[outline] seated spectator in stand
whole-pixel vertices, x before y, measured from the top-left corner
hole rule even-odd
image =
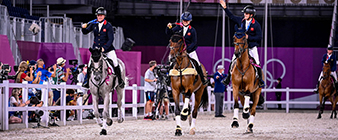
[[[55,77],[56,71],[56,65],[53,65],[53,73],[50,72],[51,68],[49,68],[48,72],[45,68],[45,65],[43,60],[42,59],[38,59],[37,62],[37,67],[38,67],[34,74],[37,79],[38,77],[38,81],[36,81],[36,83],[41,84],[45,83],[43,82],[48,82],[48,78],[53,77]],[[41,90],[40,88],[36,88],[36,92],[35,95],[39,98],[37,99],[41,100]],[[49,95],[50,98],[53,95]],[[37,74],[40,73],[42,74]],[[38,76],[39,75],[41,76]]]
[[[75,106],[77,105],[77,101],[78,97],[76,93],[75,95],[75,90],[73,89],[67,89],[66,92],[67,96],[66,94],[66,105]],[[70,110],[69,113],[67,110],[67,116],[69,116],[67,120],[69,121],[73,121],[75,117],[75,112],[74,110]]]
[[[63,68],[65,67],[66,61],[66,60],[61,57],[57,59],[57,67],[55,71],[54,69],[55,73],[55,77],[53,77],[53,84],[58,85],[60,85],[61,82],[67,82],[68,79],[70,74],[70,69],[68,68],[66,69],[66,73],[64,73]],[[60,89],[53,89],[53,93],[54,101],[55,103],[60,97]],[[53,101],[52,100],[50,104],[52,104]]]

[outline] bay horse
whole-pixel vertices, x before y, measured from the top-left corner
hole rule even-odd
[[[234,112],[233,121],[231,125],[232,128],[239,128],[238,117],[239,106],[238,99],[239,96],[241,103],[243,106],[243,112],[242,116],[244,119],[248,119],[247,124],[247,128],[245,133],[253,133],[253,129],[254,118],[256,113],[256,109],[259,99],[261,93],[261,89],[259,86],[259,81],[257,76],[256,78],[256,73],[253,64],[251,64],[248,51],[249,51],[247,40],[245,36],[244,32],[236,32],[233,38],[234,40],[236,63],[231,73],[233,90],[234,106]],[[251,110],[249,105],[251,93],[253,98],[253,104]]]
[[[178,34],[175,34],[171,36],[169,47],[170,45],[170,54],[175,62],[174,68],[170,70],[169,75],[171,79],[171,84],[173,97],[175,104],[175,115],[176,125],[175,136],[182,136],[181,120],[186,121],[188,117],[189,117],[190,130],[189,133],[190,135],[194,135],[196,130],[195,126],[197,115],[198,108],[203,105],[207,105],[208,99],[208,95],[205,89],[207,86],[202,84],[200,76],[197,75],[197,71],[194,69],[194,65],[196,68],[198,65],[196,61],[189,57],[185,49],[186,49],[185,42],[183,36]],[[193,93],[195,93],[195,103],[193,111],[191,116],[189,116],[191,114],[190,108],[191,108],[189,104],[190,98]],[[181,112],[180,105],[180,94],[181,92],[183,95],[184,106]],[[206,71],[203,65],[201,65],[204,75],[206,75]]]
[[[334,114],[334,117],[335,119],[337,114],[335,109],[338,99],[336,96],[336,91],[334,88],[334,81],[330,74],[331,74],[331,70],[330,63],[326,62],[323,65],[323,75],[322,79],[318,88],[320,89],[318,89],[320,104],[320,110],[317,119],[320,119],[324,109],[326,100],[329,99],[332,105],[332,110],[330,118],[332,119]]]
[[[109,94],[110,92],[115,93],[111,90],[116,90],[118,99],[117,101],[118,111],[118,123],[122,123],[124,121],[122,111],[121,112],[122,102],[121,102],[123,95],[124,87],[122,88],[118,86],[117,77],[112,70],[108,65],[109,64],[106,59],[101,52],[102,52],[102,48],[93,48],[95,49],[90,48],[91,55],[89,67],[91,74],[89,81],[89,85],[92,96],[94,112],[94,116],[96,117],[97,124],[99,124],[102,128],[100,135],[106,135],[107,133],[106,129],[107,125],[111,126],[113,122],[109,113],[110,98]],[[99,97],[102,97],[104,101],[104,108],[102,113],[103,121],[101,120],[100,115],[98,109],[98,103]],[[124,80],[126,79],[125,72],[125,66],[123,62],[118,58],[118,62],[120,66],[122,79]]]

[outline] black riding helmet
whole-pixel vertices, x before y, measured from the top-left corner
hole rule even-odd
[[[256,11],[254,7],[252,5],[249,5],[245,6],[241,12],[246,13],[253,14],[253,18],[256,14]]]
[[[105,7],[100,7],[96,9],[95,15],[105,15],[105,17],[107,13],[105,9],[103,8]]]

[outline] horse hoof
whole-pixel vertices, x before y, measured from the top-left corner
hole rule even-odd
[[[112,119],[107,119],[111,121],[108,121],[105,123],[109,126],[111,126],[113,123]]]
[[[181,136],[182,135],[182,131],[180,129],[176,129],[175,136]]]
[[[248,113],[243,113],[242,116],[244,119],[248,119],[250,116],[250,114]]]
[[[124,118],[122,118],[118,120],[118,123],[122,123],[124,120]]]
[[[318,116],[317,119],[321,119],[321,116]]]
[[[243,134],[248,134],[253,133],[253,129],[251,128],[253,128],[253,124],[249,124],[245,133]]]
[[[233,121],[231,125],[232,128],[238,128],[239,126],[239,125],[238,121]]]
[[[181,113],[181,119],[182,121],[186,121],[188,117],[188,115],[182,115]]]
[[[107,133],[105,129],[102,129],[101,133],[100,131],[100,135],[107,135]]]
[[[195,135],[195,128],[191,128],[193,129],[190,129],[189,134],[191,135]]]

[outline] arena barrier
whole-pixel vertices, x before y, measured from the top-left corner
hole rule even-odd
[[[68,109],[78,110],[78,119],[81,125],[82,123],[82,111],[79,110],[88,109],[92,109],[94,107],[91,105],[82,105],[82,96],[78,100],[79,105],[75,106],[66,106],[66,89],[76,89],[85,90],[79,85],[66,85],[64,82],[59,85],[52,85],[46,82],[43,85],[39,84],[27,84],[27,82],[22,83],[10,83],[6,79],[0,86],[0,93],[4,93],[0,97],[1,104],[0,105],[1,109],[0,111],[2,115],[0,115],[0,130],[8,130],[9,126],[8,119],[9,111],[23,111],[23,122],[28,129],[28,111],[33,111],[40,110],[44,111],[45,116],[41,116],[41,120],[46,120],[43,125],[48,126],[48,122],[49,118],[48,113],[49,110],[61,110],[61,116],[60,120],[63,122],[63,126],[67,124],[66,111]],[[42,107],[8,107],[9,99],[10,88],[22,88],[22,100],[25,102],[28,98],[28,88],[41,88],[42,94],[41,98],[44,103]],[[286,113],[289,113],[289,104],[319,104],[319,101],[289,101],[290,92],[313,92],[313,89],[292,89],[286,88],[284,89],[263,89],[262,92],[273,93],[277,91],[286,93],[286,101],[265,101],[264,104],[286,104]],[[144,107],[145,103],[137,103],[137,94],[138,90],[144,90],[145,87],[134,84],[131,86],[127,86],[124,90],[132,90],[132,103],[125,103],[125,98],[123,94],[122,107],[123,117],[125,117],[125,108],[132,108],[132,118],[137,118],[137,107]],[[57,88],[61,90],[61,102],[60,106],[48,106],[48,91],[53,88]],[[226,95],[227,99],[224,103],[227,109],[225,109],[230,111],[233,104],[232,89],[228,86]],[[209,103],[207,108],[207,112],[211,114],[211,105],[216,103],[209,98]],[[110,115],[112,115],[112,111],[111,108],[117,108],[117,104],[110,104]],[[209,97],[211,97],[211,91],[213,91],[213,88],[209,87],[207,88]],[[198,111],[203,112],[203,107]],[[103,108],[103,105],[99,105],[99,108]],[[194,101],[194,95],[192,96],[192,101]],[[174,107],[174,102],[170,104]],[[110,94],[110,98],[112,98],[112,94]],[[183,105],[182,101],[179,105]],[[194,102],[190,103],[194,106]],[[325,103],[329,103],[328,101]]]

